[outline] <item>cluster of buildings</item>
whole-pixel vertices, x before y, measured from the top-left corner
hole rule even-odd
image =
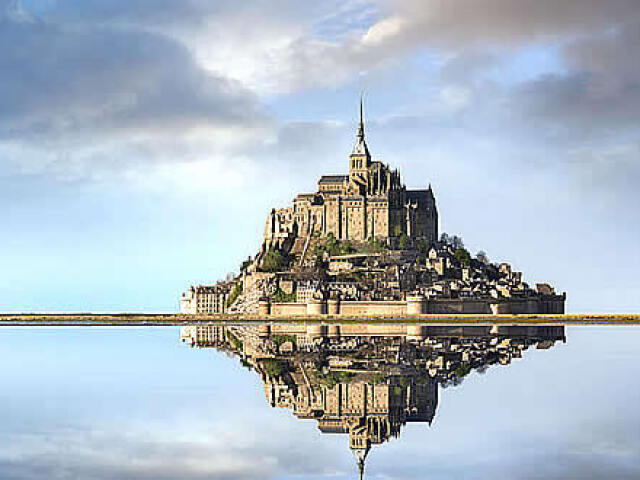
[[[413,190],[405,188],[398,170],[372,158],[365,139],[365,129],[361,102],[359,123],[355,144],[349,157],[349,173],[344,175],[329,175],[320,177],[317,192],[297,195],[291,206],[272,210],[268,216],[261,247],[255,258],[244,264],[240,275],[233,282],[223,282],[214,286],[194,286],[180,296],[181,312],[191,314],[250,314],[287,316],[310,314],[353,315],[402,315],[437,313],[513,313],[564,314],[565,295],[557,295],[548,284],[539,284],[534,290],[522,281],[522,273],[513,271],[507,263],[496,265],[470,256],[462,245],[441,240],[438,236],[438,213],[432,188]]]
[[[528,348],[548,349],[558,341],[565,341],[564,327],[525,326],[521,327],[493,326],[431,326],[388,324],[296,325],[266,324],[258,326],[238,325],[234,326],[200,325],[181,327],[181,338],[184,343],[201,348],[215,348],[240,357],[243,365],[254,370],[261,376],[267,401],[272,407],[287,408],[299,419],[314,419],[322,433],[348,435],[350,448],[355,456],[362,476],[366,457],[372,447],[400,435],[402,426],[412,422],[433,423],[438,402],[438,386],[459,385],[472,370],[483,370],[494,364],[506,365]]]

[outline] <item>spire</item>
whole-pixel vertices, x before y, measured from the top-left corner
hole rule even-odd
[[[352,151],[352,155],[366,155],[366,157],[370,157],[367,145],[365,140],[364,117],[363,94],[361,93],[360,103],[359,118],[359,122],[356,142]]]
[[[364,128],[364,124],[363,103],[363,92],[361,92],[360,105],[359,125],[358,130],[358,139],[364,139],[365,133]]]

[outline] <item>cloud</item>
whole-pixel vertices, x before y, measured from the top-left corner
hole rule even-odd
[[[97,170],[118,168],[135,161],[139,167],[157,162],[180,162],[237,149],[261,138],[270,127],[270,122],[256,97],[237,82],[202,69],[184,45],[171,37],[146,31],[126,29],[92,23],[68,25],[39,20],[18,21],[26,16],[16,14],[16,6],[11,4],[0,22],[0,71],[7,72],[0,79],[0,152],[3,158],[22,171],[33,172],[55,165],[66,171],[82,165]]]
[[[328,471],[337,467],[330,459],[335,452],[330,448],[317,450],[313,456],[306,455],[310,444],[291,445],[287,439],[277,443],[258,432],[248,435],[227,428],[221,431],[214,425],[215,434],[210,431],[203,435],[197,429],[173,431],[157,429],[149,437],[149,430],[135,432],[128,426],[122,428],[122,433],[110,430],[76,428],[49,432],[15,433],[9,438],[0,437],[3,447],[0,457],[0,475],[3,479],[78,478],[98,480],[126,479],[205,479],[228,480],[241,478],[249,480],[280,478],[284,475],[326,476]]]

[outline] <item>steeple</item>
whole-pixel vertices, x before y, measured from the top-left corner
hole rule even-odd
[[[357,135],[358,139],[362,139],[364,141],[365,132],[364,129],[364,124],[363,103],[363,95],[361,92],[360,105],[360,111],[359,122],[358,133]]]
[[[363,94],[361,94],[360,103],[359,118],[359,122],[356,141],[351,155],[365,155],[369,160],[370,156],[366,143],[365,138],[364,117]]]

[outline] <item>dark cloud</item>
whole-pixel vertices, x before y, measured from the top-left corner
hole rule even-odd
[[[396,34],[389,36],[389,41],[414,43],[418,41],[449,48],[476,47],[482,44],[490,44],[508,46],[545,40],[556,41],[560,38],[606,30],[636,20],[640,18],[640,5],[634,0],[613,0],[606,2],[598,0],[564,0],[560,2],[553,0],[480,0],[465,2],[447,2],[436,0],[399,0],[389,3],[389,18],[398,18],[401,22]]]
[[[144,32],[126,31],[101,27],[67,29],[42,22],[16,22],[5,16],[0,28],[0,44],[11,47],[0,49],[0,71],[7,72],[0,79],[0,136],[6,138],[70,134],[75,136],[84,131],[97,138],[109,132],[120,131],[142,132],[150,130],[177,131],[195,126],[252,125],[261,117],[256,100],[237,84],[202,70],[194,61],[185,47],[170,38]]]

